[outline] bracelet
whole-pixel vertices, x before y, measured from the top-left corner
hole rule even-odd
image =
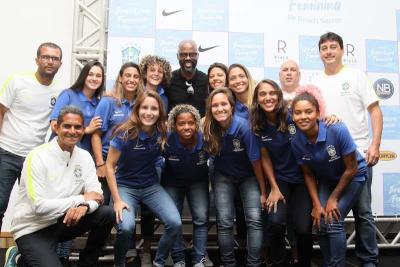
[[[104,161],[104,163],[97,165],[96,164],[96,168],[98,168],[105,165],[106,163]]]
[[[89,211],[90,207],[88,203],[86,202],[79,204],[78,207],[85,206],[83,207],[87,207],[87,213]]]

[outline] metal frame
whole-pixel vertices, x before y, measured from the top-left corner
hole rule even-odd
[[[97,60],[104,64],[106,57],[107,24],[108,6],[108,0],[75,0],[74,7],[74,18],[73,37],[71,71],[71,82],[75,81],[85,63],[90,60]]]

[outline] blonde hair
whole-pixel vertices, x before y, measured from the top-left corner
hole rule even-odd
[[[172,74],[171,73],[171,66],[170,64],[165,58],[154,55],[145,55],[141,60],[140,65],[140,69],[143,81],[145,83],[147,82],[146,77],[147,71],[149,66],[156,64],[163,68],[163,78],[161,82],[161,86],[165,88],[165,87],[169,86],[171,79]]]
[[[232,69],[234,68],[238,68],[242,69],[246,76],[248,80],[248,92],[247,99],[245,105],[250,109],[252,102],[254,91],[256,84],[255,80],[253,79],[250,73],[247,68],[243,65],[238,63],[233,63],[235,64],[231,64],[228,69],[227,79],[228,85],[229,83],[229,75]]]

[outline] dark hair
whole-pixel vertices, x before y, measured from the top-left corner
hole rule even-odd
[[[221,69],[225,74],[226,78],[224,87],[227,87],[228,83],[228,69],[226,65],[222,63],[216,62],[212,64],[211,64],[208,69],[207,74],[208,78],[210,75],[210,71],[211,73],[212,69],[217,68]],[[208,87],[210,92],[216,88],[212,88],[209,82],[208,81]]]
[[[306,101],[310,102],[316,109],[318,113],[320,110],[319,104],[317,99],[316,99],[314,95],[308,92],[303,92],[299,94],[292,100],[291,107],[292,111],[294,111],[294,107],[297,102],[302,101]]]
[[[104,69],[101,63],[97,61],[89,61],[82,69],[77,79],[74,84],[69,87],[73,90],[77,92],[83,90],[86,78],[88,77],[89,73],[93,66],[96,66],[100,68],[102,72],[102,81],[100,86],[96,90],[94,94],[95,97],[98,98],[102,96],[104,89],[105,78],[104,73]]]
[[[65,115],[66,116],[68,114],[74,114],[80,116],[82,120],[82,126],[84,122],[84,117],[83,113],[78,107],[71,105],[67,105],[62,108],[57,118],[57,125],[61,125],[63,121]]]
[[[322,44],[328,41],[334,41],[338,42],[341,49],[343,49],[344,48],[343,41],[342,37],[337,34],[333,32],[328,32],[320,36],[319,42],[318,45],[319,51]]]
[[[119,125],[115,128],[113,132],[113,136],[116,136],[122,133],[125,140],[129,140],[137,138],[140,130],[141,130],[143,125],[139,117],[139,110],[142,104],[147,97],[154,98],[157,102],[159,106],[159,117],[156,122],[155,129],[160,135],[159,143],[163,149],[166,143],[166,113],[164,110],[163,103],[158,93],[150,90],[146,90],[137,96],[135,105],[128,119],[123,123]]]
[[[41,49],[44,47],[48,47],[52,48],[57,49],[60,51],[60,61],[62,58],[62,49],[57,44],[50,42],[46,42],[41,44],[40,44],[37,50],[37,58],[39,58],[41,54]]]
[[[287,129],[286,121],[287,117],[287,104],[284,100],[282,91],[278,84],[274,81],[269,79],[265,79],[260,81],[255,88],[253,96],[252,103],[250,110],[250,120],[252,129],[255,134],[260,135],[263,130],[267,127],[267,123],[268,119],[267,120],[266,112],[259,106],[258,101],[258,92],[262,84],[269,84],[274,89],[277,94],[278,98],[278,103],[274,111],[277,119],[278,125],[277,129],[282,132],[285,132]]]
[[[230,104],[232,108],[232,118],[234,113],[235,100],[233,95],[230,89],[223,87],[222,88],[218,88],[212,91],[208,97],[206,103],[206,112],[203,127],[204,138],[205,144],[205,150],[212,155],[215,155],[220,152],[221,146],[221,139],[223,130],[218,123],[214,118],[211,111],[212,107],[212,100],[215,95],[221,93],[227,97]]]

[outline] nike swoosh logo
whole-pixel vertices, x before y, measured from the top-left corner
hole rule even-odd
[[[179,12],[183,11],[183,9],[181,10],[179,10],[168,12],[164,9],[162,12],[163,17],[164,16],[168,16]]]
[[[221,46],[219,45],[214,46],[203,48],[201,46],[201,44],[198,49],[200,53],[201,52],[204,52],[215,48]]]

